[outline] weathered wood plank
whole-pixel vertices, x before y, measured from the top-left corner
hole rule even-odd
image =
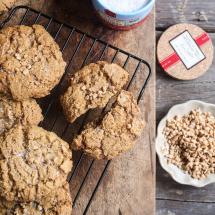
[[[157,122],[164,116],[170,107],[176,104],[184,102],[188,100],[193,99],[201,100],[206,102],[215,103],[215,86],[214,88],[215,80],[215,59],[212,65],[208,72],[204,75],[196,80],[188,81],[179,81],[172,78],[167,75],[158,64],[157,67],[156,89],[157,117]],[[211,37],[214,43],[215,41],[215,34],[210,34]]]
[[[161,30],[161,29],[165,29],[170,26],[177,23],[184,22],[196,24],[200,26],[208,31],[213,32],[215,32],[215,8],[214,1],[212,0],[203,0],[205,1],[199,0],[165,0],[160,0],[156,2],[156,19],[157,17],[156,27]]]
[[[203,76],[195,80],[189,81],[179,81],[172,78],[165,74],[158,64],[157,66],[156,93],[157,107],[156,105],[157,117],[157,124],[161,119],[173,105],[184,102],[188,100],[193,99],[201,100],[206,102],[215,103],[215,86],[214,88],[215,80],[215,59],[213,64],[209,71]],[[167,203],[166,204],[162,203],[163,204],[158,203],[157,210],[163,212],[164,206],[171,210],[172,203],[174,207],[174,202],[168,202],[168,199],[178,200],[182,201],[211,202],[215,202],[215,194],[211,191],[215,188],[215,184],[210,185],[200,189],[195,188],[188,186],[184,186],[174,182],[172,178],[163,170],[157,161],[157,177],[156,194],[157,198],[162,199],[166,199]],[[215,41],[215,34],[210,34],[210,35],[214,43]],[[184,204],[184,207],[190,207],[190,205]],[[160,32],[157,33],[157,38],[160,36]],[[199,206],[196,202],[196,207],[200,207]],[[199,214],[197,213],[191,213],[194,214]],[[175,213],[178,215],[179,213]]]
[[[214,215],[215,208],[215,204],[200,203],[190,202],[169,201],[162,200],[157,200],[157,215]]]

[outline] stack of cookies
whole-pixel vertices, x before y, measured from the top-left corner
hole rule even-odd
[[[51,215],[60,214],[71,215],[72,205],[67,177],[72,167],[72,154],[68,144],[59,138],[56,134],[47,131],[37,126],[43,118],[41,110],[35,99],[43,97],[49,94],[52,89],[58,84],[65,70],[65,63],[59,48],[47,31],[41,25],[33,25],[32,27],[22,26],[9,27],[0,31],[0,199],[0,215],[13,214],[19,215],[26,214],[32,215],[39,214]]]
[[[72,167],[72,153],[68,144],[61,139],[55,134],[37,126],[43,119],[42,112],[35,99],[47,96],[59,82],[65,70],[66,65],[58,46],[46,30],[41,25],[34,25],[30,27],[23,26],[8,27],[0,31],[0,200],[0,215],[13,214],[26,214],[33,215],[37,214],[52,215],[71,215],[72,205],[67,177]],[[73,139],[70,145],[72,149],[81,150],[96,159],[111,159],[132,148],[136,140],[141,134],[144,127],[144,123],[141,117],[141,112],[134,97],[130,92],[123,90],[129,79],[129,73],[117,64],[100,61],[86,66],[72,76],[68,88],[60,100],[67,119],[71,123],[91,109],[103,109],[114,99],[115,101],[109,111],[104,112],[101,117],[86,125],[83,131]]]

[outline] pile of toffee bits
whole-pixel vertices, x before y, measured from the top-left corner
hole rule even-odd
[[[199,180],[205,178],[210,174],[215,173],[215,117],[211,113],[207,112],[203,112],[199,109],[194,109],[187,115],[181,116],[183,117],[176,116],[172,119],[167,121],[166,126],[163,132],[167,140],[168,149],[166,155],[168,162],[173,164],[185,171],[189,174],[194,178]]]

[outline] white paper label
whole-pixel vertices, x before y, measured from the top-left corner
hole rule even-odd
[[[170,43],[175,51],[178,55],[188,70],[189,69],[191,68],[203,60],[205,57],[203,53],[197,44],[188,31],[185,31],[185,32],[181,34],[172,40],[171,39]]]

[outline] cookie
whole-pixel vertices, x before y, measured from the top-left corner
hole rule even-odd
[[[42,200],[40,203],[42,206],[45,213],[43,214],[48,215],[71,215],[72,211],[72,201],[70,193],[69,184],[66,182],[63,187],[54,191],[53,194],[48,195],[46,198],[42,199]]]
[[[31,203],[18,203],[13,207],[15,208],[10,209],[10,214],[19,215],[27,214],[32,215],[40,215],[44,214],[43,207],[38,204],[34,202],[29,202]]]
[[[11,128],[15,125],[19,123],[25,126],[26,125],[38,125],[40,121],[42,121],[43,120],[42,111],[40,107],[34,99],[30,99],[22,102],[14,101],[11,99],[7,97],[3,96],[0,95],[0,135]]]
[[[0,14],[3,12],[7,11],[18,1],[16,0],[1,0],[0,3]]]
[[[55,134],[36,126],[31,126],[25,127],[18,125],[3,134],[0,138],[0,196],[4,197],[8,201],[39,201],[50,193],[59,188],[65,183],[69,172],[71,171],[72,165],[72,154],[68,144],[62,140]]]
[[[90,64],[86,66],[79,71],[71,78],[70,85],[68,89],[65,94],[61,98],[61,102],[65,115],[70,123],[74,122],[76,118],[87,112],[89,109],[100,108],[105,107],[109,100],[119,92],[127,82],[129,78],[129,73],[116,64],[112,64],[102,61],[98,61],[100,62]]]
[[[29,203],[23,203],[13,202],[9,202],[2,198],[0,200],[0,215],[22,215],[26,214],[31,215],[40,215],[44,214],[41,206],[33,202]]]
[[[89,124],[85,130],[83,130],[81,134],[76,137],[72,143],[72,147],[76,149],[81,149],[87,154],[91,156],[96,159],[111,159],[117,156],[122,153],[127,151],[133,147],[137,138],[141,135],[144,127],[144,123],[141,117],[141,113],[137,103],[131,93],[126,91],[122,91],[119,95],[113,107],[104,117],[99,124],[93,123]]]
[[[0,215],[10,215],[11,210],[14,206],[14,203],[13,202],[9,202],[2,198],[0,198]]]
[[[0,92],[12,96],[14,100],[22,101],[31,98],[39,98],[48,95],[53,88],[58,84],[64,72],[66,64],[63,59],[59,47],[49,33],[41,25],[34,25],[30,27],[21,25],[23,26],[16,26],[4,28],[0,32]]]
[[[49,193],[48,197],[44,198],[40,201],[40,203],[34,201],[32,202],[9,202],[4,199],[0,199],[0,215],[21,215],[25,214],[30,215],[71,215],[72,213],[72,202],[69,190],[69,186],[68,183],[64,183],[66,184],[61,188],[56,190],[50,194]]]

